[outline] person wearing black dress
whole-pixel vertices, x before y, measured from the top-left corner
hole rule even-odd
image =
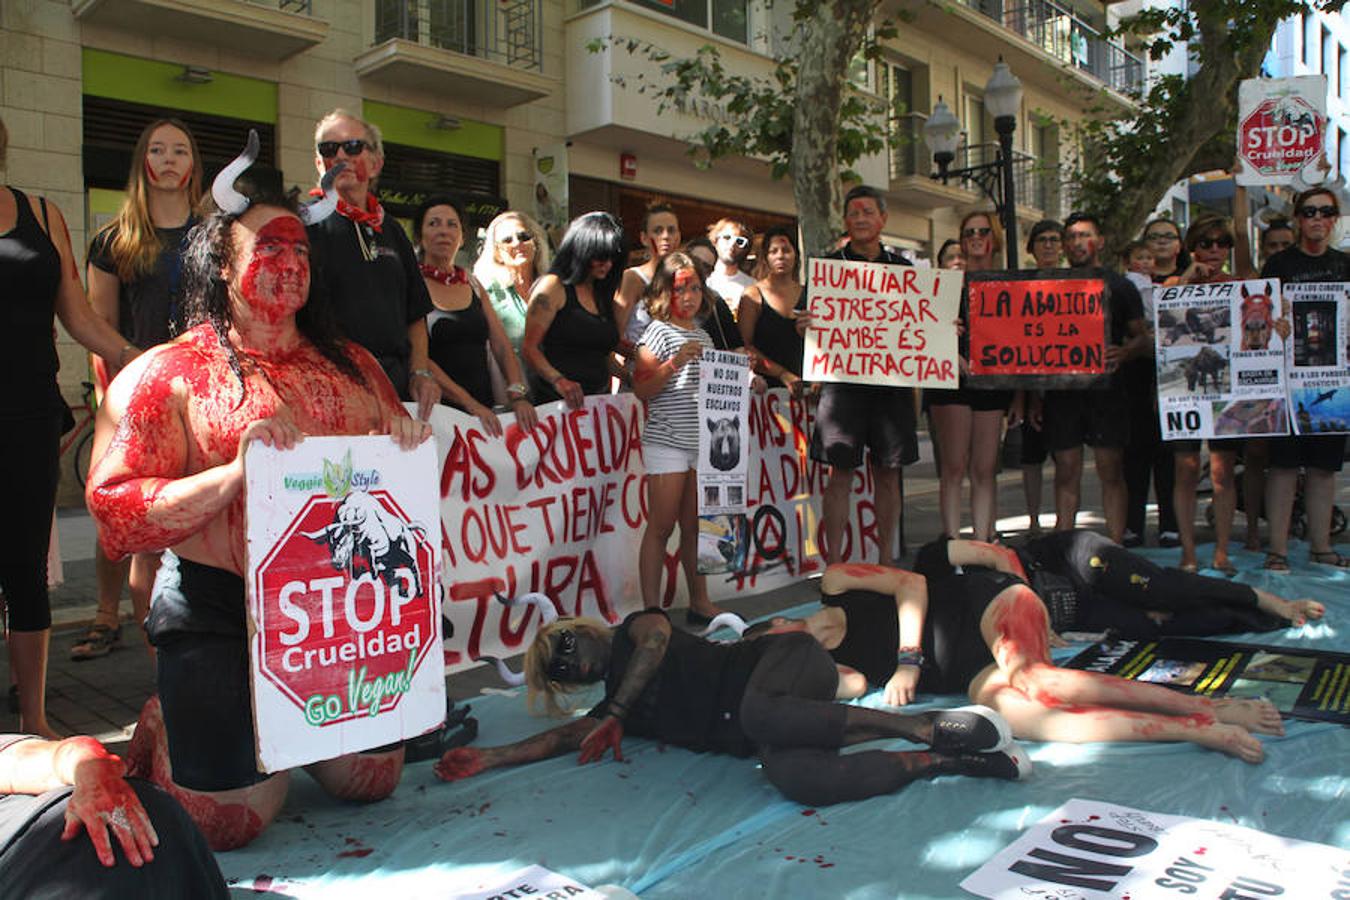
[[[800,379],[804,349],[803,329],[797,326],[804,289],[799,280],[800,256],[793,229],[782,226],[772,226],[763,234],[761,256],[756,268],[757,281],[743,293],[738,313],[738,323],[744,343],[759,359],[757,370],[765,376],[770,387],[784,386],[799,396],[804,385]]]

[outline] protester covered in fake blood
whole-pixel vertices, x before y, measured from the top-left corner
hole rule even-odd
[[[620,322],[614,294],[622,275],[618,268],[623,258],[623,228],[609,213],[593,212],[579,217],[569,225],[548,274],[535,283],[529,303],[521,355],[531,370],[530,385],[535,402],[542,403],[564,398],[571,408],[580,408],[586,395],[610,393],[610,376],[618,370],[612,355],[619,344]]]
[[[331,296],[334,315],[343,334],[373,354],[402,399],[418,402],[418,418],[425,419],[442,394],[428,363],[428,336],[426,315],[433,310],[411,243],[400,225],[387,215],[372,190],[384,164],[384,147],[377,127],[340,108],[321,118],[315,129],[315,165],[320,176],[343,162],[335,185],[340,197],[337,214],[309,227],[314,255],[314,278]]]
[[[137,347],[148,348],[166,341],[183,330],[182,255],[202,192],[202,176],[195,139],[185,125],[176,119],[155,120],[142,131],[134,152],[123,203],[115,218],[95,235],[88,254],[87,278],[90,301],[99,314]],[[129,585],[136,627],[144,623],[159,555],[146,553],[114,565],[96,544],[95,567],[98,583],[98,610],[92,628],[69,650],[72,660],[88,660],[106,655],[121,641],[120,598],[123,582]],[[97,359],[95,375],[100,396],[123,363],[117,359]]]
[[[838,565],[829,567],[821,583],[824,609],[804,620],[776,618],[761,631],[771,636],[803,631],[816,639],[845,670],[840,675],[848,696],[862,696],[869,684],[883,689],[886,704],[907,705],[918,691],[944,694],[965,691],[976,702],[991,707],[1008,720],[1016,738],[1083,743],[1106,741],[1184,741],[1255,763],[1263,760],[1264,750],[1252,733],[1283,734],[1279,712],[1265,700],[1218,700],[1184,695],[1163,687],[1053,666],[1050,655],[1051,628],[1045,604],[1015,571],[1021,566],[1012,550],[982,543],[942,540],[921,549],[916,573],[876,566]],[[1311,610],[1320,616],[1320,604],[1313,609],[1288,610],[1302,620]]]
[[[713,348],[712,339],[695,321],[711,311],[713,300],[691,258],[680,251],[667,255],[657,267],[645,302],[652,319],[638,342],[633,393],[647,403],[647,419],[643,437],[643,457],[647,474],[648,520],[640,548],[639,573],[644,607],[659,608],[668,541],[678,523],[680,529],[679,556],[689,591],[688,624],[705,625],[721,611],[709,600],[705,577],[697,572],[698,528],[697,463],[701,423],[698,400],[702,350]]]
[[[818,643],[804,635],[784,635],[747,643],[717,644],[673,628],[662,610],[635,612],[614,630],[592,619],[560,619],[540,629],[526,653],[525,672],[531,704],[562,715],[566,695],[598,682],[605,683],[605,698],[586,716],[506,747],[460,748],[445,754],[434,770],[440,779],[453,782],[498,767],[528,763],[580,749],[579,762],[600,761],[610,749],[620,761],[624,731],[690,750],[759,758],[767,779],[791,800],[815,806],[862,799],[899,790],[915,780],[950,774],[1018,780],[1030,775],[1030,760],[1011,739],[1002,717],[984,707],[906,714],[833,703],[841,684],[834,662]],[[929,751],[872,750],[841,755],[842,747],[890,737],[928,745]]]
[[[429,426],[409,418],[379,365],[367,351],[339,337],[321,288],[311,291],[308,238],[302,219],[315,220],[335,196],[300,212],[280,193],[279,174],[254,168],[244,196],[231,185],[236,175],[256,157],[256,134],[247,153],[219,175],[212,191],[223,211],[208,217],[194,229],[185,260],[190,327],[182,336],[149,352],[115,379],[99,417],[87,499],[109,556],[166,548],[152,602],[147,632],[158,650],[158,695],[146,703],[132,743],[131,766],[168,790],[191,812],[215,850],[246,845],[272,820],[287,794],[288,773],[265,776],[256,772],[245,615],[244,450],[252,440],[286,450],[306,435],[388,433],[407,450],[429,437]],[[307,768],[328,792],[344,799],[375,800],[388,795],[398,782],[403,752],[401,747],[323,761]]]
[[[174,900],[181,898],[227,898],[228,892],[215,860],[193,821],[168,794],[147,781],[126,778],[123,762],[92,738],[80,736],[56,742],[23,735],[0,735],[0,896],[16,898],[114,897]]]
[[[58,738],[45,717],[45,687],[51,619],[46,566],[59,471],[61,434],[74,424],[57,386],[58,358],[53,320],[58,316],[68,332],[86,348],[102,356],[130,361],[137,351],[87,305],[65,220],[55,205],[12,188],[0,187],[0,282],[5,296],[0,301],[0,431],[0,470],[12,474],[6,486],[6,513],[0,526],[0,591],[6,599],[9,632],[8,644],[24,732]],[[0,120],[0,165],[4,160],[8,134]]]
[[[1020,425],[1023,408],[1020,399],[1013,405],[1011,392],[1004,390],[986,390],[964,386],[954,390],[924,390],[923,401],[935,425],[940,483],[940,510],[944,534],[955,536],[961,534],[961,510],[964,480],[970,475],[972,522],[976,539],[993,539],[997,510],[996,473],[1004,416],[1009,414],[1009,427]],[[1003,233],[995,215],[984,210],[966,214],[959,229],[965,271],[984,271],[999,267],[998,255],[1003,251]],[[963,290],[961,318],[965,319],[968,296]],[[968,356],[969,348],[965,345],[962,356]]]

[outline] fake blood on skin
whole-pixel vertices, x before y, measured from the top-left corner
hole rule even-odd
[[[256,231],[253,256],[240,282],[240,291],[252,314],[268,324],[277,324],[285,321],[303,307],[308,295],[310,276],[308,259],[309,243],[305,230],[298,218],[286,214],[272,219]]]

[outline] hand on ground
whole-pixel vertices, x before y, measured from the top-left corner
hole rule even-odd
[[[433,771],[437,778],[443,781],[451,782],[471,777],[483,771],[484,767],[482,753],[478,748],[460,747],[447,751],[435,765]]]

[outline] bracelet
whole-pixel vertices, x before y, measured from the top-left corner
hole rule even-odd
[[[626,718],[629,711],[627,705],[615,700],[610,700],[608,706],[608,712],[618,718]],[[622,713],[615,713],[615,707],[622,709]]]
[[[921,667],[924,661],[924,657],[919,647],[900,647],[897,651],[897,666],[902,665]]]
[[[513,383],[506,386],[505,390],[508,396],[514,396],[515,399],[522,399],[528,396],[528,390],[525,384],[519,383]]]
[[[425,378],[434,380],[434,376],[432,372],[429,368],[421,368],[419,369],[415,369],[411,371],[411,375],[415,377],[419,376]]]

